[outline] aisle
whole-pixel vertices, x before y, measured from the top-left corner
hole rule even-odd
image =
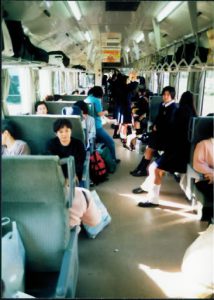
[[[120,142],[116,140],[118,156],[121,160],[116,172],[110,176],[110,180],[97,186],[96,190],[112,216],[112,223],[94,240],[90,240],[81,232],[79,240],[79,250],[80,270],[76,298],[116,298],[161,298],[176,297],[180,283],[174,280],[175,288],[170,280],[176,274],[173,272],[179,272],[183,256],[186,249],[198,235],[202,231],[207,227],[206,223],[197,221],[190,211],[190,208],[178,184],[172,176],[165,176],[161,192],[161,206],[157,208],[140,208],[136,205],[144,196],[132,194],[131,190],[141,183],[144,177],[137,178],[129,175],[129,171],[135,167],[141,156],[122,147]]]

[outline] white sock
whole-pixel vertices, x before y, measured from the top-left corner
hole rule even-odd
[[[153,184],[152,188],[150,189],[148,194],[146,198],[147,202],[151,202],[152,203],[157,204],[159,203],[159,199],[160,187],[162,185],[159,185]]]

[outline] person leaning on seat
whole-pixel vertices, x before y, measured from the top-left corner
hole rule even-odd
[[[53,125],[53,129],[56,134],[57,137],[54,138],[49,141],[47,148],[47,154],[56,155],[57,155],[61,158],[65,158],[71,156],[73,156],[75,161],[76,175],[77,182],[78,181],[82,180],[83,166],[86,156],[86,151],[83,143],[79,140],[73,137],[72,136],[72,124],[69,119],[61,118],[55,121]],[[65,178],[68,178],[68,175],[67,166],[63,164],[62,168]]]
[[[213,199],[214,177],[214,146],[213,129],[211,126],[210,131],[210,137],[211,138],[200,141],[196,146],[193,157],[193,168],[198,172],[202,174],[203,174],[203,179],[196,182],[196,186],[201,193],[205,196],[205,203],[202,210],[202,220],[210,222],[212,217],[213,217]],[[211,207],[207,206],[211,203]]]
[[[112,158],[115,162],[115,163],[119,163],[121,161],[120,160],[116,158],[115,144],[113,139],[112,138],[103,128],[102,123],[101,116],[104,116],[108,114],[108,111],[103,111],[101,100],[103,96],[103,92],[102,87],[98,86],[95,86],[89,90],[88,93],[88,97],[84,100],[86,103],[90,103],[94,104],[95,112],[95,117],[96,135],[96,139],[97,141],[105,144],[105,146],[109,148]]]
[[[2,126],[1,130],[2,134],[2,156],[8,156],[23,155],[27,155],[31,152],[29,147],[27,143],[21,140],[17,140],[15,137],[16,128],[12,122],[7,120],[3,120],[2,122]]]

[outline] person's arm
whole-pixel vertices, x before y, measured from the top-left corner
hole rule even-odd
[[[205,156],[206,152],[206,146],[204,141],[200,141],[196,146],[193,157],[193,168],[198,172],[203,174],[212,173],[213,173],[213,169],[209,166]]]
[[[102,116],[108,115],[108,111],[106,110],[103,111],[102,105],[101,102],[101,98],[100,100],[98,99],[97,99],[94,104],[95,106],[95,111],[97,115],[101,117]]]

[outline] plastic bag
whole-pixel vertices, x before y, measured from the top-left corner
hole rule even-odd
[[[3,298],[11,298],[18,291],[24,292],[24,286],[25,264],[25,250],[18,231],[17,227],[16,222],[12,222],[12,231],[8,232],[2,239],[2,279],[4,283],[5,289],[4,293]]]
[[[101,222],[98,225],[94,226],[89,226],[83,223],[83,225],[89,237],[94,239],[111,221],[111,217],[108,212],[106,208],[100,199],[99,196],[96,191],[91,191],[91,193],[93,197],[93,199],[99,209],[100,209],[102,216]]]

